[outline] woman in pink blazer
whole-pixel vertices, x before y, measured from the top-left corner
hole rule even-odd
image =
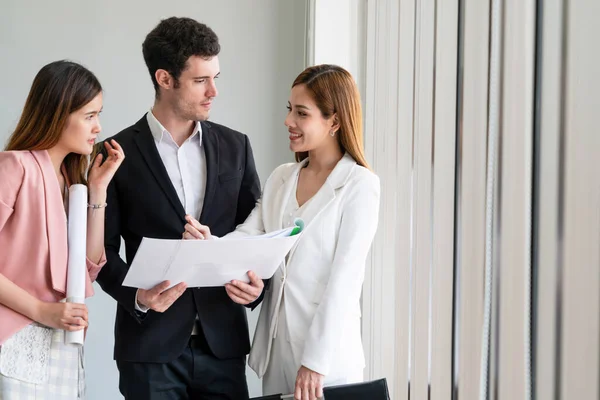
[[[104,212],[107,186],[125,156],[117,142],[107,143],[108,157],[103,164],[99,154],[89,169],[88,160],[100,130],[99,115],[102,109],[102,88],[96,77],[87,69],[73,62],[57,61],[44,66],[35,77],[21,117],[5,151],[0,154],[0,398],[80,399],[84,391],[82,348],[64,344],[64,332],[85,329],[89,323],[86,305],[65,302],[67,271],[67,214],[65,208],[70,183],[88,185],[87,266],[86,298],[93,294],[92,283],[105,262],[104,245]]]

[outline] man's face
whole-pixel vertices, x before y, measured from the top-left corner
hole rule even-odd
[[[218,94],[214,79],[218,78],[220,71],[218,57],[216,56],[209,59],[204,59],[198,56],[191,56],[186,63],[186,67],[181,74],[178,81],[178,85],[168,92],[169,101],[176,115],[183,119],[192,121],[205,120],[209,118],[212,101]]]

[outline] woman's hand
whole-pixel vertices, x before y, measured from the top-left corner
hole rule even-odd
[[[92,191],[97,189],[105,191],[118,168],[121,164],[125,157],[123,150],[119,144],[113,139],[109,142],[103,142],[108,154],[107,159],[102,164],[103,156],[101,153],[96,156],[88,175],[88,185]]]
[[[316,400],[323,397],[323,380],[324,376],[303,366],[301,366],[298,372],[295,385],[294,398],[296,400]]]
[[[59,303],[41,302],[38,308],[38,311],[35,320],[43,325],[57,329],[62,329],[68,331],[77,331],[86,328],[88,325],[88,310],[85,304],[63,302],[65,303]]]
[[[213,239],[209,227],[201,224],[196,219],[189,215],[186,215],[185,218],[188,223],[185,225],[185,229],[182,235],[182,239],[193,240],[206,240]]]

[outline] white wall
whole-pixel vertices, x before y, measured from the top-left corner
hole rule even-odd
[[[336,64],[348,70],[354,77],[361,91],[363,87],[363,77],[365,65],[365,51],[366,33],[365,29],[366,17],[366,0],[313,0],[311,4],[313,8],[313,16],[312,27],[314,31],[314,41],[313,46],[314,56],[313,64]]]
[[[163,18],[171,16],[187,16],[206,23],[213,28],[220,37],[222,48],[220,59],[222,75],[217,83],[220,94],[215,103],[211,119],[248,134],[253,146],[258,170],[263,182],[274,167],[293,158],[287,147],[287,132],[284,127],[285,109],[291,83],[304,66],[305,16],[306,1],[255,0],[251,2],[240,0],[223,2],[190,0],[165,2],[156,0],[84,2],[69,0],[46,2],[30,0],[3,0],[0,15],[0,77],[0,148],[2,148],[16,124],[34,76],[41,67],[51,61],[67,58],[84,64],[96,74],[104,87],[103,138],[112,135],[137,121],[153,103],[153,88],[141,54],[141,44],[146,34]],[[97,287],[95,297],[88,301],[91,316],[86,348],[88,399],[119,399],[117,371],[112,356],[115,302]],[[260,394],[260,383],[253,372],[248,371],[251,396]],[[250,324],[253,331],[258,312],[249,313]]]

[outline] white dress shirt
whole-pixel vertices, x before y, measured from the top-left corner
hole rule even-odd
[[[200,122],[197,122],[192,133],[181,146],[177,145],[172,136],[156,118],[150,109],[146,116],[148,124],[162,161],[186,213],[199,220],[203,206],[206,188],[207,172],[205,152],[202,143],[202,131]],[[136,293],[135,309],[141,312],[147,312],[148,308],[138,305]]]
[[[198,121],[192,133],[181,146],[177,145],[172,136],[163,126],[150,111],[147,115],[147,120],[160,156],[170,179],[184,208],[186,213],[192,216],[196,219],[200,218],[204,200],[207,175],[207,171],[205,153],[202,144],[202,134],[201,125]]]

